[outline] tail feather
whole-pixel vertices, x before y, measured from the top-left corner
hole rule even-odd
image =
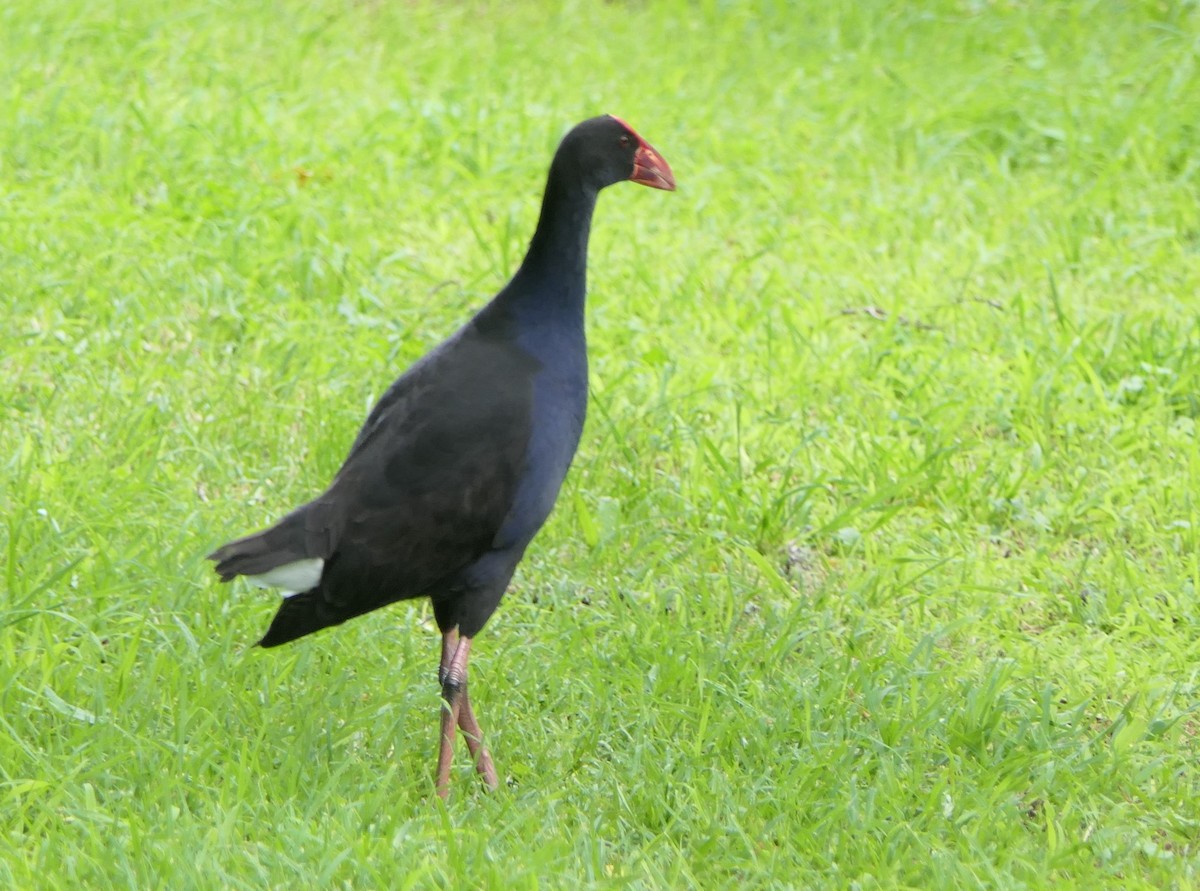
[[[335,610],[325,600],[319,588],[310,591],[291,596],[283,600],[265,635],[257,643],[257,647],[270,648],[284,644],[329,626],[340,624],[355,614]]]
[[[342,513],[334,507],[334,499],[322,497],[303,506],[282,519],[273,527],[228,543],[208,555],[222,581],[226,582],[238,576],[249,576],[253,582],[286,586],[289,571],[292,578],[302,577],[309,572],[317,572],[313,587],[285,597],[267,632],[256,645],[266,648],[283,644],[328,626],[339,624],[366,610],[341,606],[331,601],[323,587],[322,567],[336,562],[335,547],[344,521]],[[288,566],[299,563],[317,564],[313,566]]]
[[[320,502],[313,502],[289,514],[273,527],[228,543],[209,554],[207,559],[216,562],[215,570],[224,583],[240,575],[251,576],[260,575],[280,566],[311,558],[328,558],[330,551],[328,526],[313,515]]]

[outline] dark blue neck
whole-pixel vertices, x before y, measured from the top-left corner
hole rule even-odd
[[[561,176],[552,168],[545,192],[538,224],[524,260],[508,289],[516,304],[525,304],[542,312],[567,311],[581,316],[586,292],[587,253],[591,223],[598,192],[569,177]]]

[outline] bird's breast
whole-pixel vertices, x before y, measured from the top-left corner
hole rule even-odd
[[[549,516],[578,446],[586,414],[587,388],[586,354],[580,350],[578,363],[544,363],[532,380],[530,432],[512,507],[495,541],[497,548],[524,548]]]

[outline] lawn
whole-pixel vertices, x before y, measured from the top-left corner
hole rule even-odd
[[[14,0],[0,9],[0,886],[14,888],[1189,888],[1200,882],[1200,6],[1184,2],[518,2],[327,0],[232,3]],[[404,603],[275,651],[252,649],[276,608],[273,593],[217,583],[202,555],[319,492],[337,469],[366,411],[391,380],[489,298],[522,259],[555,143],[573,122],[606,111],[623,116],[669,159],[680,185],[674,195],[620,184],[601,196],[590,256],[591,407],[580,451],[556,510],[472,653],[472,692],[503,782],[487,795],[461,749],[447,806],[432,795],[438,707],[436,627],[425,603]]]

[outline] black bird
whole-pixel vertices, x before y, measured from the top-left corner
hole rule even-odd
[[[436,789],[446,797],[456,728],[462,728],[476,768],[491,789],[499,781],[468,698],[467,677],[471,643],[496,608],[524,551],[549,515],[576,450],[584,422],[587,398],[587,363],[584,319],[587,251],[592,216],[600,190],[625,179],[667,191],[676,188],[670,165],[624,121],[608,115],[582,121],[563,138],[550,167],[538,224],[523,262],[509,283],[461,329],[402,374],[374,406],[328,490],[266,530],[232,542],[209,554],[222,581],[243,575],[256,584],[284,589],[283,603],[259,645],[271,648],[400,600],[428,596],[443,640],[438,675],[444,701]]]

